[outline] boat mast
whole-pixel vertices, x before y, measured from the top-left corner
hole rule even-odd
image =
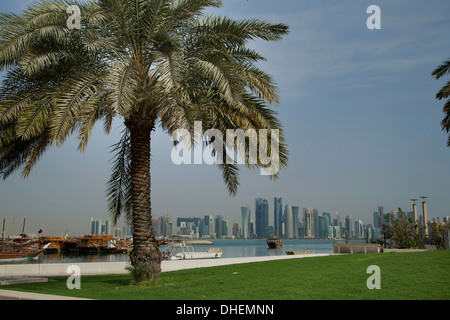
[[[25,228],[26,218],[24,218],[23,226],[22,231],[22,235],[21,235],[23,239],[24,237],[24,232]]]
[[[20,249],[22,250],[24,245],[24,232],[25,228],[26,218],[24,218],[22,231],[20,243],[21,243]]]
[[[4,216],[3,222],[2,237],[2,241],[4,241],[5,231],[6,218]]]

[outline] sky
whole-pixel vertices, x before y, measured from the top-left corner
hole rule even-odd
[[[258,17],[274,23],[284,23],[290,27],[290,34],[278,42],[256,42],[249,44],[268,60],[258,65],[273,77],[279,89],[281,102],[277,110],[284,126],[289,152],[289,164],[275,183],[257,171],[241,170],[239,191],[236,197],[230,197],[216,166],[200,165],[174,165],[171,160],[172,143],[169,135],[159,130],[152,136],[152,210],[154,218],[166,213],[173,217],[201,217],[205,215],[220,215],[232,222],[241,220],[240,206],[251,205],[253,220],[255,199],[260,197],[269,200],[270,223],[273,224],[273,197],[283,197],[283,203],[314,208],[344,217],[349,215],[366,223],[373,223],[372,214],[382,204],[387,211],[401,209],[411,211],[411,198],[428,196],[428,218],[450,216],[450,148],[446,147],[447,135],[441,131],[443,101],[435,100],[436,94],[448,80],[448,76],[436,81],[431,75],[432,71],[450,56],[448,0],[370,0],[321,0],[226,0],[223,7],[207,12],[239,19]],[[35,233],[41,228],[46,235],[79,234],[89,233],[89,218],[108,219],[105,191],[111,165],[110,146],[116,142],[122,129],[118,120],[111,135],[105,135],[100,124],[94,130],[92,139],[84,155],[78,152],[76,138],[70,139],[61,147],[49,150],[26,181],[17,173],[0,183],[0,217],[7,217],[7,234],[14,216],[17,231],[26,217],[26,232]],[[381,29],[369,30],[366,23],[371,15],[366,12],[369,5],[377,5],[381,10]],[[33,0],[0,0],[0,11],[20,12]]]

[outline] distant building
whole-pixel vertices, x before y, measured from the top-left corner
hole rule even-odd
[[[222,220],[222,234],[218,237],[229,237],[229,221],[227,220]]]
[[[345,223],[346,235],[349,239],[353,238],[352,218],[351,215],[347,215],[345,219]]]
[[[255,216],[256,232],[256,236],[259,238],[265,238],[268,236],[269,216],[269,205],[267,199],[257,198],[255,202]]]
[[[365,237],[364,232],[364,226],[362,221],[358,219],[354,222],[355,228],[354,232],[355,238],[359,239],[363,239]]]
[[[223,235],[223,223],[222,225],[223,220],[223,216],[221,215],[217,215],[215,221],[215,231],[216,237],[220,239]]]
[[[122,236],[122,229],[120,228],[116,228],[118,227],[114,228],[113,233],[114,238],[121,238]]]
[[[242,233],[241,224],[237,223],[234,223],[232,229],[232,236],[237,239],[237,238],[241,238]]]
[[[90,235],[112,235],[112,228],[111,221],[107,220],[103,223],[104,222],[100,219],[95,219],[91,217],[90,224]]]
[[[332,226],[333,238],[338,239],[342,238],[341,231],[341,227],[339,226]]]
[[[304,237],[307,238],[315,238],[314,233],[314,223],[313,210],[310,208],[303,208],[304,221],[305,235]]]
[[[245,207],[241,207],[242,221],[242,236],[245,240],[246,239],[250,238],[250,231],[251,233],[250,226],[250,212],[251,214],[250,206],[243,206]]]
[[[332,231],[330,232],[329,226],[331,226],[331,217],[330,213],[324,212],[322,212],[322,216],[324,220],[325,233],[324,238],[333,238],[333,236]]]
[[[205,215],[203,219],[202,229],[203,231],[201,235],[201,237],[211,238],[215,238],[214,218],[212,215]]]
[[[292,206],[293,222],[293,237],[295,238],[299,238],[299,207],[297,206]]]
[[[282,200],[281,196],[280,198],[275,197],[274,200],[274,236],[281,237],[282,235],[282,218],[283,214],[282,209]]]
[[[291,204],[287,204],[285,207],[285,237],[289,239],[294,237],[294,233],[293,231],[294,227],[293,220],[293,215],[292,206]]]

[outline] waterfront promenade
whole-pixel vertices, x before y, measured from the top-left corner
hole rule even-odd
[[[315,254],[254,257],[226,258],[215,259],[193,260],[162,261],[162,272],[167,272],[188,269],[212,267],[219,266],[267,261],[304,258],[318,257],[332,255],[328,253],[322,254]],[[0,280],[3,278],[25,279],[31,277],[70,276],[71,274],[67,273],[67,268],[74,264],[66,263],[55,263],[53,264],[22,264],[0,265]],[[81,275],[118,274],[123,274],[128,272],[124,268],[129,264],[126,262],[103,262],[101,263],[81,263],[75,264],[81,269]],[[86,300],[65,297],[30,293],[6,290],[0,290],[0,300]]]
[[[79,267],[82,275],[117,274],[123,274],[128,272],[125,269],[129,262],[94,262],[92,263],[63,263],[41,264],[14,264],[0,265],[0,277],[10,276],[70,276],[67,272],[68,267],[75,264]],[[200,268],[247,263],[276,260],[291,259],[311,257],[326,256],[330,255],[329,253],[321,254],[287,255],[252,257],[224,258],[215,259],[162,261],[162,272],[176,271],[178,270]]]

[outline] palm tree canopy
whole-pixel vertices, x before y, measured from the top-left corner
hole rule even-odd
[[[0,13],[0,71],[8,71],[0,92],[0,174],[5,178],[20,168],[25,178],[48,147],[61,145],[71,134],[76,134],[79,141],[79,150],[84,152],[94,125],[100,120],[103,124],[105,132],[109,133],[114,118],[121,118],[125,125],[123,137],[114,147],[114,158],[112,174],[108,186],[109,209],[114,218],[131,210],[130,181],[131,162],[130,127],[137,122],[153,130],[156,124],[170,134],[180,128],[186,129],[194,137],[194,121],[202,121],[205,130],[215,128],[225,133],[226,129],[279,129],[279,161],[282,168],[287,165],[287,152],[281,124],[273,107],[279,104],[277,90],[270,76],[257,67],[256,63],[265,59],[246,45],[255,38],[275,42],[288,33],[288,27],[282,24],[274,24],[258,19],[234,19],[203,14],[207,7],[221,7],[222,0],[101,0],[94,1],[48,0],[35,3],[21,14]],[[238,187],[238,166],[233,162],[219,165],[229,192],[234,195]],[[72,30],[67,27],[69,5],[77,5],[81,12],[81,28]],[[247,164],[251,168],[264,166]],[[244,149],[248,160],[248,148]],[[278,173],[270,178],[278,178]]]
[[[443,113],[445,114],[444,118],[441,123],[442,130],[449,134],[447,145],[450,148],[450,97],[449,99],[450,93],[450,81],[448,81],[446,85],[437,93],[436,98],[439,100],[447,99],[443,109]],[[433,71],[432,76],[437,79],[439,79],[444,76],[450,74],[450,59],[446,61]]]
[[[226,129],[266,130],[275,146],[259,143],[257,149],[266,151],[267,156],[277,153],[277,167],[282,168],[287,165],[287,152],[281,125],[272,107],[279,104],[277,90],[270,76],[255,65],[264,58],[246,46],[250,40],[260,39],[270,41],[280,40],[288,31],[288,26],[255,19],[236,20],[204,14],[205,8],[222,6],[221,0],[97,0],[85,1],[48,0],[34,3],[21,14],[0,13],[0,71],[8,71],[0,90],[0,174],[4,178],[21,168],[25,178],[48,147],[63,145],[68,136],[76,134],[79,141],[78,149],[83,152],[90,138],[93,126],[100,120],[108,134],[115,117],[124,122],[123,136],[113,149],[114,155],[112,174],[107,186],[109,210],[115,222],[124,213],[133,220],[133,249],[130,254],[131,272],[138,281],[156,279],[161,272],[162,255],[156,245],[152,228],[150,167],[151,133],[157,125],[170,134],[183,128],[189,137],[188,143],[195,144],[199,140],[195,130],[195,123],[201,120],[204,130],[216,129],[225,135]],[[224,153],[215,153],[218,165],[230,194],[235,195],[239,184],[237,164]],[[268,168],[267,163],[250,161],[254,152],[247,143],[232,142],[231,147],[241,151],[249,168]],[[74,4],[79,10],[79,28],[69,28],[68,13]],[[212,143],[214,137],[206,137],[206,143]],[[278,178],[278,171],[270,177]]]

